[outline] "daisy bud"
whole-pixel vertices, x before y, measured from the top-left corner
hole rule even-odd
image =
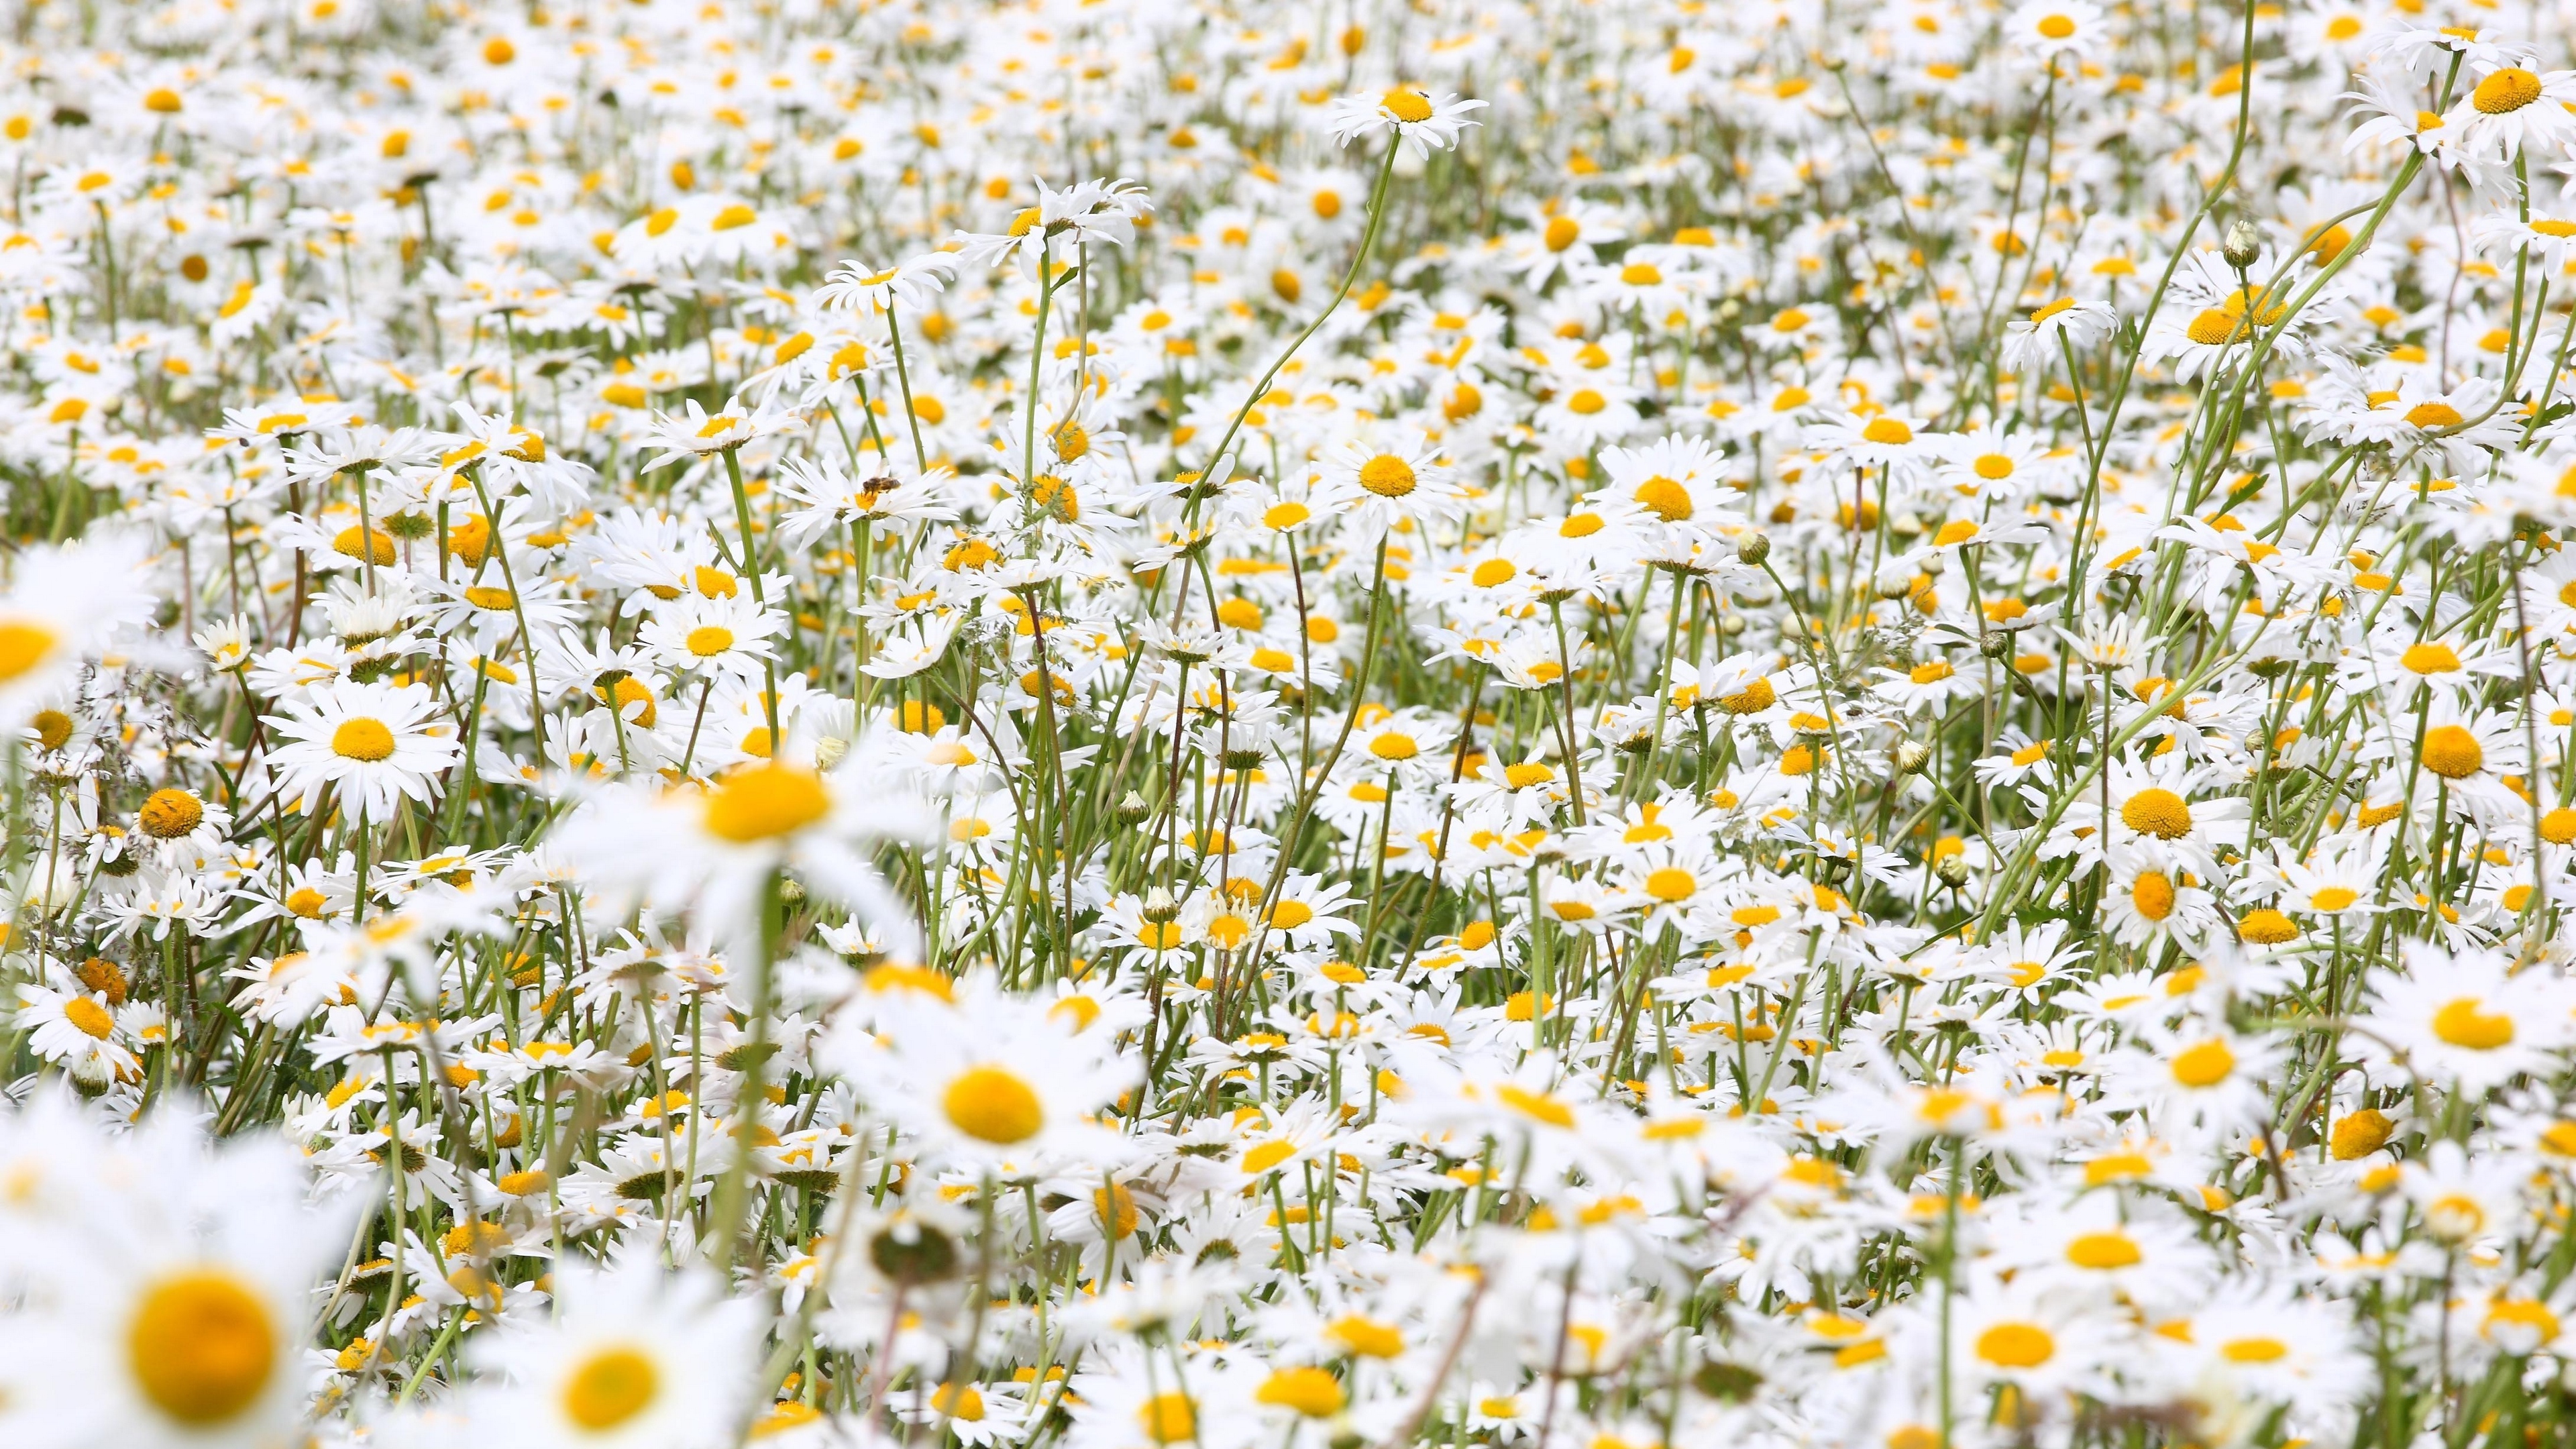
[[[899,1219],[871,1236],[867,1245],[871,1263],[888,1278],[898,1283],[916,1285],[939,1281],[954,1272],[959,1258],[956,1245],[948,1234],[919,1220],[907,1217]]]
[[[1745,534],[1737,540],[1737,554],[1739,559],[1747,565],[1761,567],[1767,559],[1771,548],[1771,543],[1767,535],[1758,531]]]
[[[1934,864],[1934,874],[1944,885],[1954,890],[1964,886],[1969,876],[1969,866],[1964,856],[1953,854],[1943,856]]]
[[[1150,812],[1150,807],[1140,792],[1130,789],[1113,808],[1113,816],[1120,824],[1131,826],[1143,821]]]
[[[2009,656],[2013,648],[2013,640],[2009,634],[2000,630],[1988,630],[1981,634],[1979,642],[1980,654],[1991,659],[2001,659]]]
[[[2262,234],[2249,218],[2239,217],[2228,227],[2222,242],[2222,256],[2229,266],[2240,271],[2250,268],[2259,258],[2262,245]]]
[[[1703,1364],[1692,1377],[1693,1385],[1709,1397],[1731,1403],[1740,1403],[1750,1400],[1763,1382],[1763,1376],[1758,1370],[1744,1365],[1718,1360],[1712,1360]]]
[[[1178,913],[1178,902],[1168,888],[1158,885],[1150,889],[1145,895],[1140,912],[1147,920],[1162,923],[1174,919]]]
[[[95,1099],[104,1095],[113,1083],[113,1066],[102,1058],[83,1056],[68,1063],[67,1072],[74,1090],[84,1099]]]
[[[1899,776],[1918,774],[1925,768],[1931,753],[1929,747],[1917,741],[1908,740],[1898,746],[1893,755],[1893,761]]]

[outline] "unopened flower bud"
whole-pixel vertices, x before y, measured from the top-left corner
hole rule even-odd
[[[959,1257],[954,1239],[939,1229],[910,1218],[901,1218],[872,1234],[867,1244],[871,1263],[888,1278],[900,1284],[919,1285],[946,1278],[955,1271]]]
[[[2013,642],[2009,634],[2001,630],[1988,630],[1981,634],[1979,644],[1980,653],[1989,659],[2003,659],[2012,652]]]
[[[1901,775],[1911,775],[1921,772],[1929,760],[1931,753],[1929,747],[1918,741],[1909,740],[1900,744],[1894,752],[1893,759],[1897,772]]]
[[[1934,874],[1946,886],[1955,890],[1964,885],[1969,877],[1969,864],[1963,855],[1951,854],[1940,857],[1934,865]]]
[[[2222,242],[2222,256],[2230,267],[2240,271],[2250,268],[2259,259],[2262,248],[2262,234],[2249,218],[2239,217],[2229,225]]]
[[[1120,824],[1131,826],[1143,821],[1150,812],[1150,806],[1140,792],[1130,789],[1113,808],[1113,816]]]
[[[1757,531],[1745,534],[1738,539],[1736,544],[1738,558],[1748,566],[1761,567],[1767,559],[1771,548],[1771,541],[1766,534]]]

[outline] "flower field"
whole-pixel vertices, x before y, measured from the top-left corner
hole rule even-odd
[[[1277,0],[22,0],[0,19],[0,786],[0,1444],[29,1449],[2008,1449],[2543,1449],[2576,1426],[2576,72],[2565,0]]]

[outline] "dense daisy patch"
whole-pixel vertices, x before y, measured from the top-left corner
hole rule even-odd
[[[2540,1448],[2576,1435],[2576,914],[2576,12],[2563,2],[1800,0],[788,0],[23,0],[0,33],[0,913],[0,1444],[38,1449],[1667,1449]]]

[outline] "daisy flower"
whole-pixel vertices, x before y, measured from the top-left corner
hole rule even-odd
[[[1317,464],[1320,487],[1334,497],[1350,499],[1345,516],[1357,521],[1369,536],[1384,533],[1401,520],[1417,517],[1452,518],[1465,509],[1466,500],[1439,445],[1418,435],[1412,439],[1389,438],[1382,447],[1355,438],[1335,445]]]
[[[758,949],[758,918],[776,873],[790,870],[805,889],[861,910],[889,930],[910,930],[911,912],[892,896],[861,849],[871,840],[924,836],[933,822],[924,804],[869,777],[887,769],[880,741],[861,740],[829,771],[794,757],[798,741],[792,734],[780,757],[736,768],[710,785],[663,788],[659,782],[620,783],[601,792],[563,830],[559,848],[610,896],[688,911],[725,939]]]
[[[14,559],[8,592],[0,597],[0,720],[14,727],[35,713],[118,628],[144,620],[150,601],[136,572],[143,553],[135,541],[120,539],[29,550]]]
[[[284,701],[285,714],[264,717],[284,743],[270,756],[284,792],[301,797],[310,810],[322,789],[333,789],[339,804],[359,819],[373,822],[391,818],[399,798],[428,803],[431,779],[459,761],[463,753],[428,688],[418,684],[396,685],[338,680],[311,686]]]
[[[475,1335],[468,1348],[474,1362],[492,1377],[472,1391],[471,1403],[484,1422],[507,1423],[534,1442],[625,1449],[714,1449],[733,1442],[750,1410],[760,1326],[759,1304],[747,1298],[727,1298],[720,1283],[700,1273],[669,1275],[651,1254],[638,1252],[603,1270],[571,1258],[553,1265],[553,1314],[510,1315],[495,1332]]]
[[[2455,145],[2466,151],[2508,161],[2526,149],[2560,152],[2576,134],[2576,70],[2536,71],[2537,57],[2524,55],[2484,72],[2445,118],[2447,127],[2455,128]]]
[[[2005,367],[2035,380],[2046,377],[2054,367],[2064,364],[2065,351],[2070,347],[2079,359],[2114,328],[2118,315],[2106,304],[2081,301],[2071,296],[2061,296],[2008,323],[2000,349]]]
[[[785,616],[739,593],[716,598],[688,597],[656,609],[640,636],[657,661],[674,670],[702,670],[719,677],[758,678],[776,655],[775,639],[785,628]]]
[[[2053,65],[2062,54],[2080,60],[2111,42],[2105,17],[2097,7],[2083,0],[2030,0],[2011,14],[2005,30],[2011,44]]]
[[[2404,973],[2387,969],[2373,974],[2370,986],[2375,1006],[2366,1019],[2366,1038],[2381,1060],[2450,1088],[2484,1094],[2518,1075],[2543,1069],[2569,1041],[2575,999],[2563,979],[2541,970],[2512,971],[2509,959],[2489,949],[2446,953],[2421,943],[2409,943]]]
[[[1478,124],[1467,117],[1488,104],[1482,100],[1459,99],[1454,93],[1433,94],[1414,86],[1399,86],[1374,94],[1350,94],[1336,99],[1326,113],[1325,124],[1336,144],[1347,146],[1351,141],[1391,127],[1399,143],[1418,157],[1427,157],[1430,150],[1455,148],[1465,128]]]

